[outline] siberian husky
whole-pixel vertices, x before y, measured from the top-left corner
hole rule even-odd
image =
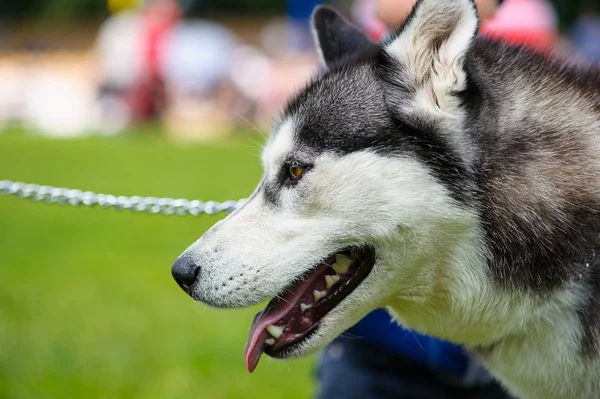
[[[417,331],[467,346],[516,397],[540,399],[600,398],[600,256],[596,258],[600,232],[600,73],[589,66],[574,66],[528,50],[476,36],[479,20],[472,0],[420,0],[402,27],[379,45],[374,43],[331,8],[319,7],[313,17],[315,36],[327,71],[308,84],[286,107],[276,121],[262,157],[265,174],[247,203],[208,231],[179,257],[171,271],[179,284],[193,299],[218,308],[246,307],[271,300],[254,318],[245,350],[246,367],[253,372],[262,353],[278,358],[304,356],[321,348],[376,307],[387,307],[400,324]]]

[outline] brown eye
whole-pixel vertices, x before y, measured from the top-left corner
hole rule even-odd
[[[295,165],[291,165],[289,168],[289,176],[291,180],[295,180],[299,179],[304,171],[305,168],[303,166]]]

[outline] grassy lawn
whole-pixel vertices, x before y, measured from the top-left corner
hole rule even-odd
[[[0,196],[0,398],[211,398],[307,398],[314,389],[311,359],[282,363],[264,357],[254,375],[248,374],[243,365],[243,347],[255,309],[219,311],[194,303],[176,285],[170,276],[170,265],[176,257],[219,218],[208,216],[180,218],[123,213],[112,210],[73,208],[46,205]],[[238,139],[228,143],[205,145],[174,145],[152,137],[91,138],[71,141],[55,141],[12,134],[0,134],[0,178],[125,195],[164,196],[218,200],[235,199],[249,195],[260,176],[259,149],[251,140]]]

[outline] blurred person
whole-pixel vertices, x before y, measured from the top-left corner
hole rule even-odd
[[[160,64],[164,49],[161,45],[163,39],[177,23],[181,17],[181,11],[178,3],[174,0],[150,0],[142,12],[143,24],[142,49],[144,69],[132,88],[129,102],[133,113],[134,121],[147,121],[158,117],[164,105],[164,89],[162,77],[160,73]]]
[[[108,5],[117,12],[110,16],[100,29],[97,41],[97,48],[100,73],[99,100],[104,121],[109,129],[112,125],[116,130],[130,123],[141,122],[153,119],[159,114],[164,102],[162,79],[159,70],[161,54],[160,44],[163,38],[180,18],[181,14],[178,4],[173,0],[150,0],[139,13],[135,8],[137,2],[132,2],[130,7],[113,7],[114,0]]]
[[[227,69],[232,61],[232,55],[238,45],[231,31],[218,23],[199,19],[189,19],[179,23],[164,36],[158,48],[161,55],[157,61],[158,66],[155,74],[162,77],[167,84],[177,90],[186,92],[201,97],[208,97],[218,89],[219,83],[228,76]]]
[[[235,61],[234,55],[239,45],[231,32],[225,27],[218,23],[200,19],[190,19],[178,23],[164,36],[159,46],[160,57],[157,75],[163,79],[166,96],[166,105],[162,121],[167,125],[169,133],[179,138],[209,138],[232,130],[232,118],[226,105],[218,104],[217,100],[230,78],[229,69]]]
[[[395,323],[387,311],[380,309],[370,314],[329,345],[320,356],[317,373],[319,384],[317,399],[379,399],[392,398],[415,399],[476,399],[505,399],[509,397],[473,356],[468,355],[462,347],[404,329]],[[399,26],[410,11],[416,0],[378,0],[376,11],[391,28]],[[490,18],[498,3],[494,0],[479,0],[476,5],[484,11],[481,18]],[[376,40],[379,33],[371,31],[370,36]]]
[[[126,97],[128,91],[142,74],[143,68],[142,40],[143,32],[143,23],[141,18],[138,14],[131,12],[119,12],[109,17],[99,29],[96,46],[99,74],[98,99],[102,121],[105,130],[118,131],[130,122],[132,115]]]

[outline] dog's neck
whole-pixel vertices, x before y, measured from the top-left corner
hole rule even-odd
[[[465,227],[461,232],[453,231],[454,240],[449,241],[431,256],[421,256],[415,269],[422,272],[418,278],[421,283],[415,291],[402,292],[388,303],[390,311],[402,325],[433,336],[464,345],[469,348],[481,358],[495,376],[505,381],[512,393],[524,398],[573,398],[590,397],[586,392],[595,392],[590,384],[600,384],[600,374],[591,378],[585,373],[593,373],[600,368],[582,367],[580,350],[581,334],[577,313],[585,300],[583,285],[578,281],[574,281],[557,293],[542,296],[518,290],[511,293],[495,283],[486,272],[486,254],[476,237],[480,236],[477,227]],[[581,383],[566,386],[560,383],[566,376]],[[556,381],[556,385],[549,385],[547,381]]]
[[[472,348],[473,352],[479,357],[495,377],[500,378],[514,396],[525,399],[574,399],[595,397],[600,387],[600,359],[596,357],[586,358],[582,356],[580,349],[581,334],[576,310],[569,307],[555,309],[551,314],[530,323],[527,330],[516,333],[505,338],[487,348]]]
[[[455,342],[475,346],[488,346],[518,331],[524,330],[534,317],[539,317],[538,313],[548,313],[549,302],[540,300],[538,306],[532,306],[535,302],[529,295],[518,292],[506,292],[496,285],[487,272],[487,253],[482,240],[482,233],[476,218],[465,213],[462,218],[437,225],[428,231],[413,231],[402,236],[404,246],[417,250],[408,250],[404,252],[401,285],[387,304],[400,323],[421,332]]]

